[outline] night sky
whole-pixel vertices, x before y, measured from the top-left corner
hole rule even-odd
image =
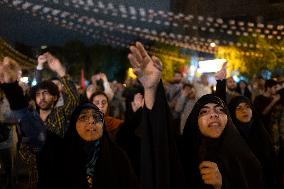
[[[24,13],[11,8],[5,7],[2,6],[0,10],[0,21],[1,25],[0,30],[0,36],[12,43],[16,42],[20,42],[28,45],[35,46],[39,46],[43,44],[56,45],[60,45],[67,41],[76,39],[81,41],[87,44],[90,44],[94,42],[91,38],[85,36],[77,32],[70,31],[55,25],[50,24],[30,15]]]
[[[75,40],[79,40],[83,42],[87,45],[95,44],[93,43],[97,42],[92,38],[82,34],[78,32],[71,31],[49,23],[31,15],[18,11],[14,8],[11,8],[5,5],[0,4],[0,36],[13,45],[16,42],[18,42],[31,46],[37,47],[45,44],[50,45],[55,45],[59,46],[63,45],[66,41]],[[112,2],[114,5],[123,4],[127,6],[133,6],[137,8],[141,7],[146,8],[152,8],[158,10],[169,10],[169,1],[163,0],[148,1],[144,0],[130,0],[126,2],[120,0],[112,1],[102,1],[105,2]],[[33,2],[39,2],[38,0]]]

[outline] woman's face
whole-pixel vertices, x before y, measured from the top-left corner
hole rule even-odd
[[[238,121],[242,122],[243,123],[247,123],[251,121],[252,117],[252,110],[249,105],[250,104],[248,104],[244,102],[240,103],[236,108],[235,111],[235,115]]]
[[[245,89],[247,85],[246,84],[244,81],[240,81],[239,85],[241,89]]]
[[[203,135],[210,138],[219,138],[221,135],[227,123],[228,119],[227,120],[227,115],[224,110],[221,106],[214,103],[208,103],[202,107],[199,113],[198,122],[199,129],[202,135]]]
[[[86,109],[82,110],[77,120],[76,125],[76,129],[78,134],[83,140],[88,141],[94,141],[102,137],[103,133],[103,120],[102,116],[98,114],[99,113],[92,109]]]
[[[105,114],[107,113],[108,107],[108,103],[107,98],[103,95],[98,95],[94,97],[93,100],[93,104],[95,104],[100,110],[102,112]]]

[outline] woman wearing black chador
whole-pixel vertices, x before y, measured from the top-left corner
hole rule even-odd
[[[162,65],[158,58],[154,56],[151,58],[141,43],[138,42],[134,45],[130,46],[130,53],[128,57],[135,73],[138,77],[144,88],[145,110],[143,115],[142,124],[144,126],[144,142],[141,143],[141,153],[144,157],[140,159],[143,164],[141,175],[147,189],[173,189],[177,188],[200,189],[210,188],[215,189],[263,189],[262,170],[260,163],[250,149],[233,124],[231,120],[226,106],[222,100],[216,96],[212,95],[206,95],[200,98],[196,103],[188,119],[184,129],[184,133],[180,142],[179,155],[175,139],[173,136],[173,126],[171,120],[171,116],[161,80],[162,70]],[[182,158],[182,165],[179,163]]]
[[[76,189],[136,189],[140,187],[127,157],[124,152],[109,139],[105,130],[104,119],[103,115],[97,107],[90,103],[86,103],[76,108],[72,115],[69,128],[68,129],[64,139],[65,141],[64,145],[62,162],[63,168],[61,188]]]
[[[209,188],[220,189],[258,189],[263,188],[262,172],[260,163],[251,151],[248,146],[242,138],[230,119],[228,111],[226,106],[222,100],[216,96],[209,94],[210,95],[205,95],[198,100],[189,116],[184,130],[183,141],[183,148],[182,152],[183,166],[190,188],[201,189]]]
[[[262,123],[256,114],[250,100],[244,96],[239,96],[232,99],[229,105],[230,114],[235,125],[239,131],[242,136],[245,140],[256,157],[257,157],[261,164],[263,169],[263,175],[266,189],[270,189],[274,188],[275,189],[280,188],[280,172],[279,172],[273,147],[271,140],[267,132]]]

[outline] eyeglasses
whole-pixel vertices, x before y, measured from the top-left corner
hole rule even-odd
[[[103,113],[99,112],[93,112],[91,113],[83,113],[79,115],[78,120],[78,121],[85,122],[89,122],[90,118],[94,118],[92,119],[96,122],[94,123],[101,123],[99,122],[103,123],[104,121],[103,117]]]
[[[94,100],[94,104],[97,106],[101,105],[100,104],[104,106],[104,105],[108,104],[107,100],[98,101],[100,100]]]

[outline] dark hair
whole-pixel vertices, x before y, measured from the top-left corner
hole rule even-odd
[[[275,80],[271,79],[267,80],[265,82],[265,90],[269,89],[267,88],[272,88],[274,86],[278,84]]]
[[[265,79],[261,76],[256,76],[256,79],[260,79],[264,80]]]
[[[40,90],[45,89],[53,96],[55,96],[59,98],[60,95],[59,90],[56,84],[55,85],[52,81],[48,80],[46,81],[44,81],[40,83],[33,87],[32,87],[30,95],[33,100],[35,100],[36,96],[36,92],[38,92]],[[56,102],[55,103],[56,105]]]
[[[106,97],[108,103],[109,103],[109,99],[105,92],[101,91],[97,91],[93,93],[90,98],[90,102],[92,103],[94,98],[99,95],[102,95]]]
[[[229,110],[230,114],[231,117],[234,123],[237,123],[238,122],[235,114],[236,110],[236,109],[240,103],[247,103],[245,104],[249,105],[250,109],[254,112],[254,110],[251,100],[245,96],[237,96],[233,98],[232,98],[229,104],[228,105]]]
[[[194,85],[193,85],[189,83],[184,83],[182,88],[184,89],[185,87],[194,88]]]
[[[98,90],[102,91],[106,90],[104,88],[104,83],[102,79],[98,79],[100,80],[96,80],[97,88]]]
[[[59,81],[61,83],[60,79],[58,77],[54,76],[55,77],[52,77],[48,80],[53,81]]]
[[[242,82],[246,84],[246,86],[248,86],[248,82],[244,80],[240,80],[238,84],[240,84]]]

